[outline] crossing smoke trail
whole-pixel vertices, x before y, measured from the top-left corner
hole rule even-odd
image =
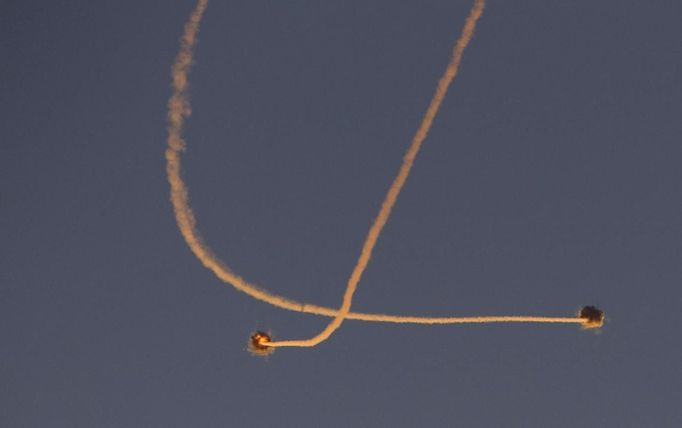
[[[328,332],[327,337],[346,319],[376,322],[424,324],[451,324],[513,322],[536,323],[567,323],[580,324],[584,327],[599,327],[604,314],[593,308],[600,316],[595,315],[594,311],[587,315],[581,311],[577,317],[496,316],[471,317],[422,317],[350,312],[352,296],[371,255],[372,250],[405,181],[415,157],[429,129],[449,84],[456,73],[462,53],[472,35],[475,24],[483,9],[483,0],[477,0],[466,22],[462,36],[455,46],[452,60],[441,81],[419,129],[405,157],[399,173],[390,189],[374,224],[371,228],[356,267],[347,286],[342,307],[338,310],[331,308],[300,302],[270,293],[250,283],[235,273],[218,258],[205,243],[196,226],[194,215],[189,204],[188,190],[181,176],[181,153],[185,150],[186,144],[182,136],[184,120],[191,115],[188,91],[188,77],[193,61],[193,49],[196,44],[199,26],[209,0],[199,0],[186,25],[180,41],[180,49],[172,68],[172,94],[168,103],[168,147],[166,151],[167,171],[172,203],[178,227],[187,244],[198,259],[220,279],[256,299],[282,309],[335,318],[323,332]],[[296,341],[286,342],[268,342],[267,346],[286,346]]]
[[[312,347],[329,338],[341,325],[344,319],[350,310],[352,299],[358,284],[371,258],[372,253],[380,234],[387,222],[399,195],[408,177],[416,157],[429,131],[449,86],[457,73],[464,50],[472,38],[476,24],[483,12],[485,0],[476,0],[467,18],[461,35],[454,47],[452,57],[429,105],[422,121],[404,157],[403,162],[396,177],[391,185],[383,202],[380,211],[370,229],[363,245],[359,259],[349,278],[339,313],[318,335],[306,340],[297,340],[273,342],[269,346],[283,346]]]

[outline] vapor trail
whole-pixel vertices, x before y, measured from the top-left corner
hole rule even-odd
[[[331,308],[299,302],[280,296],[272,294],[252,284],[233,272],[211,252],[196,227],[194,216],[189,204],[188,190],[181,176],[181,153],[185,148],[185,142],[182,137],[184,120],[191,115],[188,91],[188,77],[193,61],[193,50],[202,17],[207,6],[208,0],[199,0],[184,29],[179,52],[172,67],[172,87],[173,91],[168,104],[168,147],[166,151],[167,172],[171,193],[171,199],[178,227],[187,244],[198,259],[220,279],[256,299],[282,309],[298,312],[330,317],[337,317],[341,311]],[[372,322],[430,324],[492,323],[497,322],[552,323],[572,323],[588,325],[588,321],[582,317],[565,317],[497,316],[475,317],[423,317],[382,314],[346,312],[342,316],[348,319]]]
[[[457,73],[463,53],[472,38],[476,24],[483,12],[485,0],[475,0],[471,10],[467,18],[461,35],[454,47],[451,60],[439,82],[436,90],[423,119],[405,155],[397,176],[392,183],[382,204],[380,211],[370,229],[363,245],[359,259],[349,278],[341,306],[338,313],[330,323],[317,335],[309,339],[272,342],[268,346],[283,346],[312,347],[327,339],[340,327],[350,310],[353,296],[364,271],[368,264],[377,241],[382,230],[387,222],[402,188],[408,177],[416,157],[429,131],[435,117],[446,94],[448,88]]]
[[[196,43],[200,22],[209,0],[199,0],[186,25],[180,43],[180,50],[172,67],[172,86],[173,92],[168,104],[168,147],[166,151],[167,173],[171,191],[171,200],[174,210],[178,227],[188,245],[203,265],[212,271],[222,280],[257,299],[285,309],[300,311],[304,308],[303,304],[278,296],[269,293],[249,283],[234,273],[218,259],[204,242],[196,228],[194,216],[189,204],[187,187],[181,177],[181,153],[185,148],[185,142],[182,137],[184,120],[191,115],[189,96],[187,92],[188,80],[188,75],[191,69],[193,60],[193,49]]]

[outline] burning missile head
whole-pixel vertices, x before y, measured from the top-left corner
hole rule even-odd
[[[586,306],[581,308],[578,314],[578,317],[584,319],[583,328],[588,329],[599,328],[603,326],[604,320],[604,312],[594,306]]]
[[[261,331],[256,331],[250,336],[247,349],[253,354],[259,356],[267,356],[273,353],[275,349],[274,347],[268,346],[266,344],[271,341],[271,337],[268,333]]]

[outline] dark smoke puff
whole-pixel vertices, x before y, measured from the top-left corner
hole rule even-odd
[[[584,320],[583,328],[591,329],[592,328],[599,328],[603,326],[604,320],[604,312],[594,306],[584,306],[579,312],[578,316]]]

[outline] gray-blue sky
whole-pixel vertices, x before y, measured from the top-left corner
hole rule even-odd
[[[192,2],[49,3],[8,1],[0,4],[0,44],[5,64],[0,70],[3,99],[0,155],[2,244],[0,263],[0,424],[10,426],[385,426],[449,425],[482,426],[573,426],[584,419],[606,426],[675,426],[682,418],[676,397],[681,384],[679,335],[681,292],[680,131],[682,6],[677,2],[490,2],[455,80],[355,297],[356,310],[431,315],[523,314],[570,315],[582,304],[598,304],[610,320],[599,335],[570,326],[521,325],[426,327],[346,323],[331,340],[312,350],[280,350],[265,362],[243,351],[250,329],[271,328],[279,337],[307,337],[327,321],[270,308],[222,284],[191,255],[174,225],[164,172],[165,116],[170,67]],[[336,306],[367,230],[434,89],[471,2],[294,2],[212,2],[204,20],[192,78],[193,116],[187,126],[186,178],[201,231],[215,251],[236,271],[269,290],[301,300]]]

